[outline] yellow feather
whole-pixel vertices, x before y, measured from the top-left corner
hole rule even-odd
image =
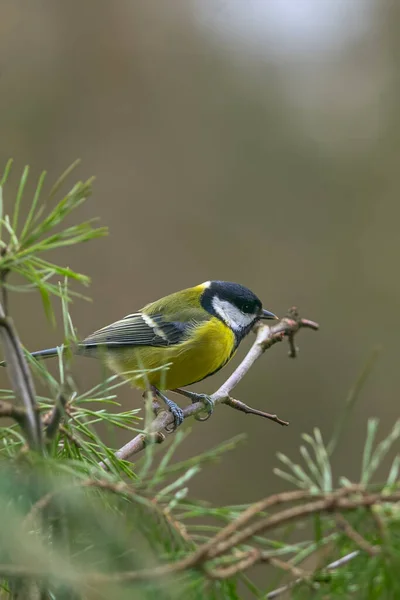
[[[121,348],[105,354],[105,359],[110,368],[117,373],[122,374],[127,371],[140,370],[144,369],[149,370],[171,363],[169,367],[147,374],[147,382],[161,390],[169,390],[190,385],[214,373],[224,366],[232,357],[236,350],[236,342],[234,333],[223,322],[216,318],[212,318],[205,322],[195,325],[189,339],[179,344],[168,347],[151,347]],[[146,377],[138,377],[133,374],[127,377],[132,380],[133,385],[141,389],[146,389]]]

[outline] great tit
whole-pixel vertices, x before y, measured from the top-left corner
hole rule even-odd
[[[213,407],[211,399],[207,396],[179,389],[200,381],[220,370],[234,355],[241,341],[259,320],[278,318],[271,312],[264,309],[258,297],[246,287],[235,283],[222,281],[209,281],[193,287],[179,291],[147,305],[139,311],[96,331],[77,344],[76,353],[101,358],[115,372],[131,379],[134,386],[143,389],[151,387],[154,393],[164,401],[174,415],[175,427],[183,421],[183,413],[177,404],[166,397],[163,392],[168,390],[177,391],[188,397],[194,402],[201,400],[205,403],[210,415]],[[34,358],[45,358],[57,355],[57,347],[31,353]],[[142,371],[143,375],[133,372]]]

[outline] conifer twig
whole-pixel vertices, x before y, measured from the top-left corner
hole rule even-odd
[[[273,600],[301,583],[303,583],[304,579],[303,577],[299,577],[294,580],[284,585],[269,592],[265,595],[266,600]],[[355,558],[360,555],[360,551],[356,550],[328,564],[325,568],[326,571],[332,571],[337,569],[345,565],[349,562]]]
[[[40,418],[37,410],[33,380],[24,356],[19,338],[11,318],[6,315],[2,304],[0,302],[0,332],[4,348],[4,352],[8,366],[8,373],[10,381],[16,397],[21,403],[23,407],[23,415],[20,411],[20,418],[17,420],[24,431],[26,435],[27,441],[29,446],[37,450],[41,450],[43,441]],[[4,284],[4,278],[1,283]]]
[[[374,556],[380,552],[380,549],[376,547],[371,545],[359,532],[357,532],[342,514],[338,513],[335,518],[338,526],[360,549],[364,551],[371,556]]]
[[[10,418],[14,419],[17,423],[23,423],[26,417],[26,413],[24,407],[15,406],[14,404],[1,400],[0,401],[0,418]]]
[[[86,585],[98,585],[113,583],[152,581],[175,575],[194,569],[201,569],[207,577],[222,579],[228,578],[245,570],[258,562],[268,562],[278,568],[300,577],[286,586],[272,591],[266,598],[274,598],[287,589],[303,581],[316,585],[318,581],[312,581],[312,574],[303,571],[268,552],[263,552],[255,548],[236,556],[228,554],[235,548],[248,541],[255,535],[268,530],[274,530],[292,522],[297,522],[316,514],[340,513],[351,512],[362,507],[370,508],[383,503],[398,503],[400,499],[400,491],[388,494],[384,491],[377,493],[350,496],[354,489],[350,487],[340,489],[335,492],[325,494],[316,500],[307,502],[303,505],[291,507],[261,519],[238,532],[237,527],[240,517],[228,526],[237,531],[222,543],[215,543],[220,534],[180,560],[144,569],[111,573],[97,572],[83,572],[74,576],[74,581]],[[51,573],[51,565],[38,568],[15,564],[0,564],[0,576],[16,576],[49,577]],[[118,484],[105,481],[85,480],[83,486],[104,488],[116,493],[124,493],[127,485],[122,482]],[[332,570],[341,567],[360,554],[361,550],[357,550],[329,564],[325,569]],[[223,555],[232,559],[230,564],[225,567],[215,567],[217,571],[207,572],[207,563]],[[48,494],[37,502],[27,517],[28,522],[52,499],[53,495]],[[58,574],[61,581],[71,581],[68,571]],[[274,498],[274,504],[279,504],[278,494]],[[287,493],[281,494],[287,501],[290,497]]]
[[[45,425],[45,436],[47,442],[51,441],[55,436],[60,427],[62,419],[64,415],[67,400],[66,396],[61,392],[56,399],[55,404],[53,408],[46,416],[43,420],[43,424]]]
[[[210,397],[215,405],[224,403],[238,410],[270,419],[282,425],[287,425],[287,422],[274,415],[253,409],[237,400],[231,399],[230,394],[264,352],[274,344],[283,340],[285,336],[292,340],[293,336],[302,328],[318,330],[319,326],[316,322],[300,318],[296,308],[292,307],[289,311],[287,316],[275,325],[271,326],[259,324],[256,328],[256,339],[246,356],[233,373],[214,394]],[[127,460],[143,450],[146,445],[146,435],[151,439],[154,434],[160,440],[160,433],[167,428],[174,424],[174,417],[168,410],[161,410],[148,427],[145,434],[139,434],[116,452],[116,458],[123,460]],[[204,410],[203,402],[196,402],[183,408],[183,419],[197,415]],[[101,466],[106,467],[106,463],[102,461]],[[290,350],[290,356],[294,355]]]

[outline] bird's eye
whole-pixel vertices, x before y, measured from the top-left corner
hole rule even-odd
[[[251,311],[251,307],[250,304],[244,304],[243,307],[243,312],[249,312]]]

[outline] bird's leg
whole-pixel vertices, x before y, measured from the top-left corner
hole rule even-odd
[[[174,402],[168,398],[159,390],[155,386],[151,386],[152,390],[156,396],[163,400],[174,417],[174,425],[173,429],[167,429],[167,431],[171,431],[175,430],[178,426],[182,424],[184,417],[182,409]]]
[[[154,390],[150,389],[144,392],[143,391],[142,398],[143,398],[145,402],[148,397],[148,394],[151,394],[151,404],[153,413],[155,417],[157,416],[161,408],[158,397],[156,397]]]
[[[201,402],[203,403],[206,409],[207,413],[205,417],[201,417],[200,415],[196,415],[195,419],[199,421],[206,421],[210,417],[213,412],[214,408],[214,402],[210,396],[205,394],[201,394],[185,390],[181,388],[177,388],[173,390],[173,391],[186,397],[190,399],[192,403]]]

